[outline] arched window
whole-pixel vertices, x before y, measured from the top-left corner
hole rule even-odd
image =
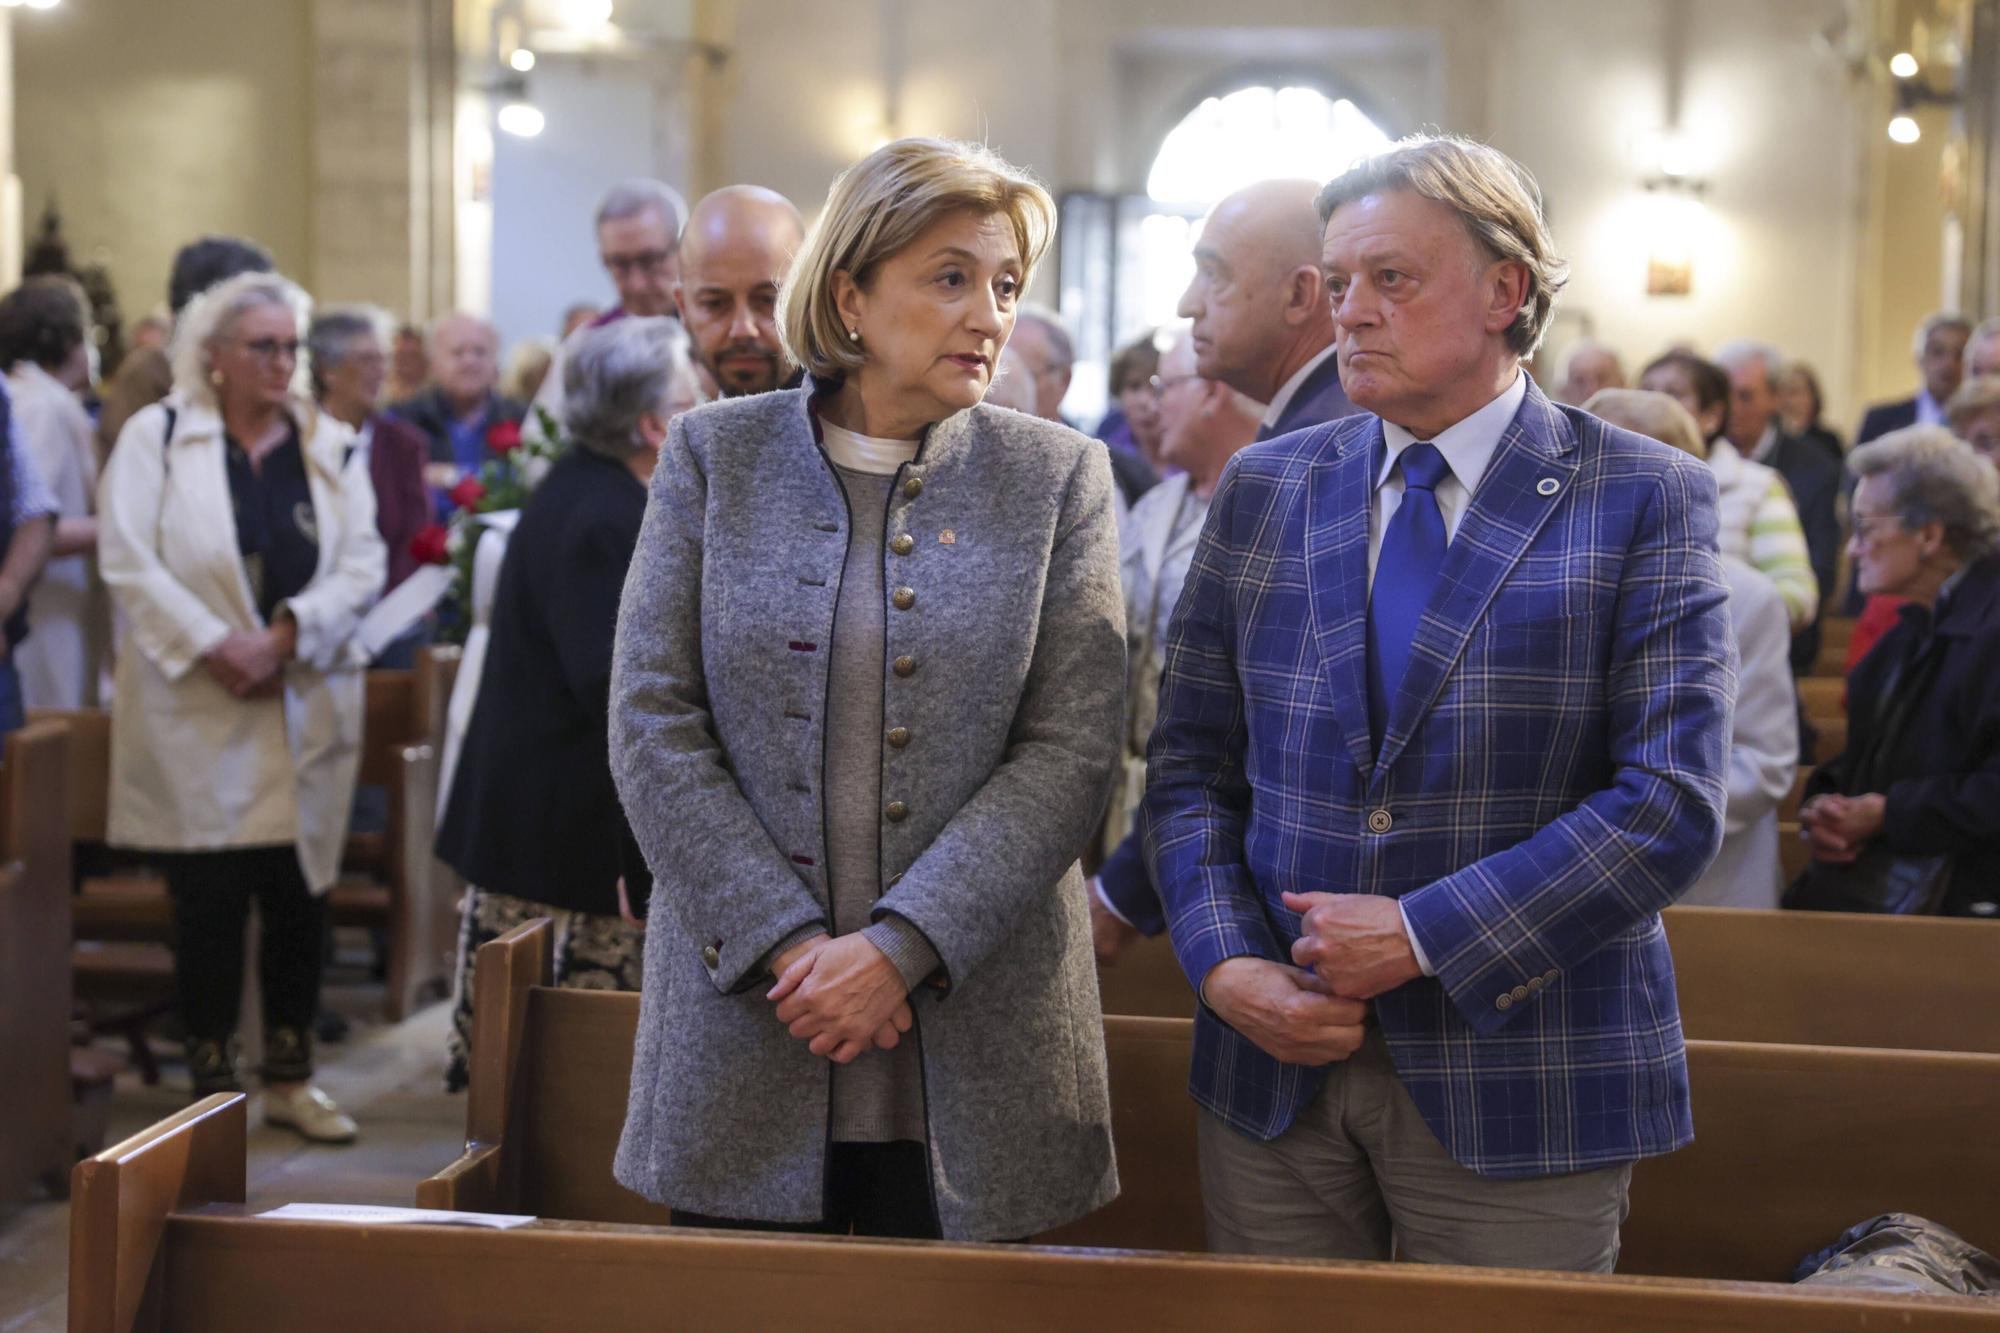
[[[1078,335],[1078,373],[1064,407],[1081,421],[1095,421],[1109,404],[1101,378],[1111,350],[1142,331],[1176,320],[1176,307],[1193,274],[1192,252],[1204,214],[1221,198],[1254,181],[1276,178],[1332,179],[1354,161],[1386,148],[1391,138],[1352,102],[1307,86],[1258,84],[1202,99],[1165,136],[1148,172],[1145,196],[1070,195],[1065,198],[1061,233],[1063,284],[1059,305]]]

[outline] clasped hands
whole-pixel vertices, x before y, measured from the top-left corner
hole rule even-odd
[[[1302,915],[1302,933],[1292,948],[1293,966],[1245,955],[1229,959],[1209,970],[1202,987],[1204,1001],[1227,1023],[1275,1059],[1292,1064],[1321,1065],[1347,1059],[1362,1043],[1368,1000],[1421,975],[1396,899],[1374,895],[1285,893],[1285,907]]]
[[[1799,815],[1803,833],[1814,859],[1832,864],[1849,864],[1857,859],[1869,841],[1880,834],[1884,823],[1886,802],[1884,795],[1872,793],[1854,796],[1827,794],[1816,797],[1801,808]]]
[[[215,680],[238,699],[274,697],[282,687],[284,665],[294,650],[296,635],[295,626],[288,620],[282,620],[262,630],[233,631],[201,659]]]
[[[806,1041],[811,1053],[845,1065],[869,1049],[893,1049],[914,1023],[905,985],[895,965],[864,935],[857,933],[835,939],[821,933],[788,949],[773,962],[772,973],[778,978],[766,998],[776,1005],[775,1014],[794,1037]]]

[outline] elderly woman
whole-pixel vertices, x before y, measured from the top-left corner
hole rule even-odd
[[[912,138],[888,144],[840,175],[781,295],[784,337],[811,385],[702,407],[674,423],[621,610],[610,731],[617,786],[657,883],[629,1106],[615,1173],[629,1188],[673,1206],[678,1222],[968,1239],[1019,1238],[1080,1216],[1115,1195],[1104,1059],[1087,914],[1077,862],[1102,812],[1119,746],[1124,640],[1111,476],[1103,446],[1058,425],[981,404],[1021,296],[1053,235],[1053,205],[1042,187],[979,146]]]
[[[1666,395],[1678,402],[1699,425],[1718,492],[1719,544],[1722,553],[1743,559],[1775,582],[1787,606],[1791,629],[1795,633],[1813,624],[1822,598],[1800,518],[1786,483],[1775,469],[1743,457],[1725,435],[1731,385],[1727,373],[1713,363],[1684,351],[1670,351],[1645,366],[1639,387]]]
[[[1107,378],[1116,417],[1108,414],[1098,433],[1109,445],[1132,449],[1157,471],[1162,467],[1160,452],[1164,430],[1160,410],[1160,391],[1156,381],[1160,355],[1156,342],[1160,331],[1151,329],[1112,353]]]
[[[98,538],[92,502],[98,475],[92,423],[77,395],[89,387],[89,308],[82,288],[70,277],[49,275],[31,278],[0,300],[0,366],[6,369],[6,389],[12,401],[13,448],[47,486],[58,508],[48,562],[27,603],[27,636],[11,654],[27,708],[78,708],[96,705],[101,651],[108,623],[92,563]]]
[[[314,395],[325,412],[355,432],[357,449],[367,457],[367,469],[377,500],[376,524],[387,550],[388,570],[384,592],[400,584],[418,567],[410,542],[431,518],[430,499],[423,482],[429,442],[419,429],[381,410],[389,357],[387,333],[391,322],[386,312],[365,305],[322,308],[312,319],[306,339]],[[408,667],[408,659],[382,664]]]
[[[127,421],[102,477],[98,496],[101,572],[128,626],[113,703],[109,842],[163,853],[175,916],[177,988],[196,1096],[237,1087],[234,1053],[248,904],[255,896],[261,919],[264,1119],[323,1142],[353,1139],[355,1124],[313,1085],[310,1031],[319,995],[326,892],[337,876],[358,767],[365,664],[354,631],[383,584],[385,562],[368,475],[347,428],[292,391],[308,299],[281,276],[257,273],[230,278],[193,300],[177,325],[173,346],[174,390]]]
[[[607,740],[613,645],[620,599],[646,507],[647,489],[672,419],[697,400],[686,335],[671,318],[628,318],[580,335],[564,360],[565,399],[574,446],[558,459],[522,511],[500,569],[479,688],[438,839],[437,854],[466,879],[446,1086],[458,1091],[468,1080],[474,958],[480,945],[537,916],[556,919],[555,983],[580,988],[638,990],[641,977],[641,936],[620,915],[620,876],[641,902],[650,884],[614,790]]]
[[[1727,777],[1728,787],[1721,848],[1701,878],[1678,900],[1683,905],[1776,908],[1781,890],[1778,807],[1795,781],[1799,750],[1796,700],[1789,662],[1790,638],[1785,603],[1772,581],[1737,556],[1724,555],[1720,564],[1729,594],[1728,606],[1739,655]],[[1643,390],[1605,389],[1592,396],[1583,408],[1603,419],[1705,459],[1708,449],[1698,425],[1679,403],[1665,394]]]
[[[1818,373],[1805,361],[1791,361],[1784,366],[1775,386],[1778,415],[1781,428],[1786,434],[1816,443],[1837,462],[1845,463],[1845,448],[1839,435],[1824,424],[1824,396]]]
[[[1787,893],[1786,906],[1992,916],[2000,878],[2000,797],[1991,774],[2000,766],[2000,494],[2000,478],[1971,448],[1941,428],[1917,426],[1890,433],[1854,450],[1849,461],[1856,478],[1849,552],[1862,593],[1907,598],[1898,620],[1848,678],[1848,747],[1814,771],[1800,816],[1815,861]]]

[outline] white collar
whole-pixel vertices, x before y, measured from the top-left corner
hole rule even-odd
[[[1709,446],[1708,462],[1719,489],[1726,490],[1740,472],[1745,461],[1733,442],[1726,436],[1719,436]]]
[[[1453,474],[1468,495],[1475,493],[1497,447],[1514,420],[1526,396],[1528,376],[1519,370],[1510,386],[1484,406],[1438,434],[1429,441],[1443,455]],[[1419,439],[1405,428],[1386,420],[1382,422],[1387,450],[1374,484],[1378,489],[1388,477],[1402,451]]]
[[[1287,409],[1306,379],[1336,352],[1336,344],[1329,343],[1281,386],[1268,404],[1261,423],[1265,427],[1274,427]]]
[[[1755,445],[1749,452],[1749,458],[1753,461],[1765,461],[1776,449],[1780,437],[1775,417],[1767,426]]]
[[[916,455],[920,442],[916,440],[898,440],[862,435],[839,426],[821,417],[820,422],[823,443],[828,455],[837,466],[853,471],[878,475],[891,475]]]

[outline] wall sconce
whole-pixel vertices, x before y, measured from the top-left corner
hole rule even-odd
[[[1954,88],[1933,86],[1928,80],[1919,80],[1920,67],[1915,57],[1908,52],[1898,52],[1889,60],[1889,70],[1894,77],[1895,110],[1887,126],[1888,137],[1898,145],[1916,144],[1921,139],[1921,127],[1914,113],[1918,108],[1926,106],[1956,106],[1962,100]]]
[[[1698,242],[1709,219],[1703,198],[1710,184],[1702,174],[1708,161],[1697,141],[1676,128],[1648,135],[1640,153],[1650,172],[1641,182],[1647,196],[1644,235],[1647,260],[1646,294],[1650,296],[1686,296],[1692,294],[1694,261]]]

